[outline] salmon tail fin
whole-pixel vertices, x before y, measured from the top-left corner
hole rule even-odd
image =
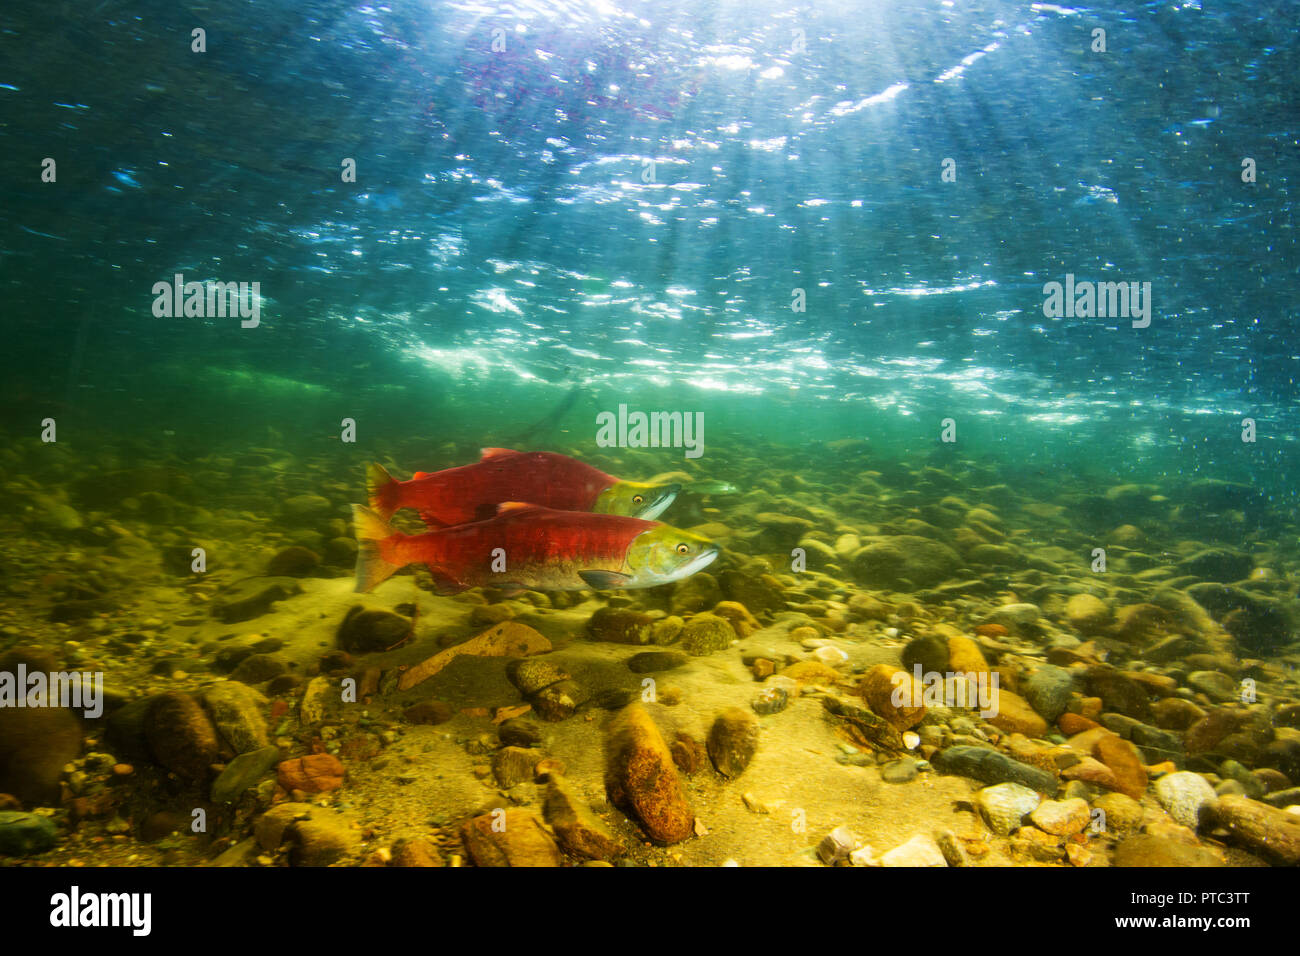
[[[375,510],[355,503],[352,507],[358,548],[355,570],[355,591],[368,592],[394,574],[400,568],[385,557],[381,545],[383,541],[398,535]]]
[[[382,520],[386,521],[400,506],[400,482],[393,478],[381,464],[371,463],[367,469],[367,489],[370,508],[374,510]]]

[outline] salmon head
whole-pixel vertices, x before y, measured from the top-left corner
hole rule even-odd
[[[595,513],[630,516],[652,521],[670,506],[681,490],[681,484],[656,484],[620,480],[601,491],[591,509]]]
[[[683,579],[696,573],[713,562],[719,554],[717,544],[702,536],[666,525],[660,525],[638,535],[628,547],[625,560],[626,569],[635,584],[623,586],[650,587]]]

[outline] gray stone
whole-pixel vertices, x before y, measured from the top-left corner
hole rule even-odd
[[[301,593],[302,587],[295,579],[288,577],[258,577],[237,582],[222,589],[214,596],[211,606],[213,615],[224,622],[233,623],[252,619],[266,613],[276,601]]]
[[[243,754],[266,747],[268,739],[266,722],[261,710],[269,704],[264,696],[245,684],[232,680],[205,687],[201,692],[201,699],[221,737],[236,754]]]
[[[553,685],[571,679],[569,674],[551,662],[534,658],[525,658],[510,663],[507,668],[507,676],[519,691],[526,696],[533,694]]]
[[[938,772],[970,777],[988,784],[1014,782],[1049,795],[1054,794],[1057,788],[1056,778],[1048,771],[1030,766],[992,749],[966,745],[956,745],[934,754],[930,761]]]
[[[241,754],[230,762],[213,783],[210,794],[213,803],[232,803],[246,790],[253,786],[280,761],[280,751],[277,747],[269,746]]]
[[[788,706],[790,696],[785,688],[777,686],[766,687],[751,704],[752,709],[758,714],[766,716],[781,712]]]
[[[689,656],[679,651],[669,650],[662,651],[651,651],[639,653],[633,656],[627,663],[628,669],[634,673],[647,673],[671,670],[681,666],[689,660]]]
[[[1,811],[0,816],[0,855],[23,856],[43,852],[54,846],[58,829],[50,818],[31,813],[14,811]]]
[[[1253,559],[1249,555],[1220,548],[1202,550],[1178,563],[1178,568],[1182,573],[1195,576],[1205,581],[1228,583],[1247,578],[1254,565]]]
[[[263,683],[281,675],[287,671],[287,663],[281,656],[270,654],[253,654],[244,658],[231,674],[233,680],[246,684],[256,684]]]
[[[881,777],[885,782],[897,784],[909,782],[918,775],[917,761],[913,758],[905,757],[887,762],[881,768]]]
[[[1053,666],[1043,666],[1033,673],[1024,684],[1023,696],[1033,709],[1049,723],[1053,723],[1065,712],[1074,688],[1074,677],[1067,669]]]
[[[1217,671],[1196,671],[1188,675],[1187,682],[1190,687],[1203,693],[1212,700],[1216,702],[1225,702],[1234,700],[1239,697],[1241,690],[1237,682],[1227,675]]]
[[[727,777],[736,777],[747,767],[756,752],[759,741],[759,723],[754,715],[740,708],[732,707],[720,714],[714,721],[707,740],[708,753],[718,772]]]
[[[338,646],[351,653],[382,652],[399,644],[412,634],[413,623],[410,618],[387,609],[367,608],[361,605],[355,605],[346,614],[337,634]]]

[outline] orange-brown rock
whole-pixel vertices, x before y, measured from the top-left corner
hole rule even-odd
[[[1010,691],[999,688],[994,704],[997,709],[996,715],[986,718],[987,722],[1007,733],[1019,733],[1031,738],[1045,736],[1048,730],[1047,722],[1020,696]]]
[[[780,672],[782,676],[789,677],[801,684],[808,683],[835,683],[843,676],[829,666],[819,661],[813,660],[806,660],[793,663]]]
[[[611,802],[637,821],[648,836],[656,843],[669,844],[682,841],[693,834],[694,815],[687,803],[672,757],[652,719],[641,704],[633,703],[624,708],[614,719],[610,726],[607,752],[606,789]]]
[[[1266,857],[1276,864],[1290,866],[1300,865],[1300,817],[1271,806],[1238,795],[1225,795],[1210,803],[1207,809],[1212,822],[1228,831],[1231,839]]]
[[[1114,775],[1116,783],[1112,788],[1134,799],[1140,799],[1146,790],[1148,778],[1144,763],[1132,743],[1114,735],[1099,738],[1094,745],[1093,756],[1107,767]]]
[[[445,649],[408,669],[398,681],[398,690],[406,690],[433,676],[449,664],[454,658],[466,654],[477,656],[507,656],[520,657],[546,652],[552,650],[551,642],[533,628],[512,620],[498,624],[465,642]]]
[[[428,868],[443,867],[443,861],[437,847],[430,841],[422,837],[413,837],[399,840],[393,845],[390,864],[395,867],[412,868]]]
[[[1145,687],[1153,697],[1168,698],[1178,690],[1178,682],[1173,678],[1165,675],[1144,671],[1134,671],[1130,670],[1121,672],[1126,677]]]
[[[1065,769],[1061,773],[1062,778],[1066,780],[1078,780],[1112,790],[1118,789],[1117,779],[1112,771],[1099,761],[1091,757],[1085,757],[1077,763]]]
[[[924,688],[922,683],[915,680],[912,674],[887,664],[878,664],[867,671],[858,687],[858,691],[872,711],[899,730],[906,730],[921,722],[925,715]]]
[[[989,665],[978,645],[975,641],[962,635],[948,637],[947,645],[949,652],[949,670],[956,673],[973,673],[987,675],[990,671]]]
[[[1065,712],[1058,720],[1058,726],[1063,734],[1069,737],[1079,734],[1087,730],[1098,728],[1100,725],[1094,721],[1075,713]]]
[[[1065,745],[1082,754],[1091,756],[1097,741],[1105,736],[1114,736],[1113,731],[1101,726],[1095,726],[1070,737]]]
[[[745,638],[761,627],[758,621],[743,604],[735,601],[724,601],[717,604],[712,613],[729,621],[738,638]],[[821,636],[815,633],[811,636]]]
[[[341,761],[330,754],[314,754],[281,762],[277,769],[277,778],[280,785],[287,791],[297,790],[306,793],[319,793],[335,790],[342,785],[345,769]]]
[[[476,865],[484,867],[553,867],[562,864],[559,848],[537,818],[530,811],[519,809],[499,810],[470,819],[461,827],[461,837],[467,851]]]
[[[617,838],[602,821],[559,774],[550,777],[543,810],[546,820],[551,826],[559,843],[575,856],[596,860],[609,860],[621,855],[624,849]]]

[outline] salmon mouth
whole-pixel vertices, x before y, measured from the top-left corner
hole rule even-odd
[[[679,580],[691,576],[713,563],[720,553],[716,546],[710,546],[709,548],[694,557],[674,573],[673,580]]]
[[[681,484],[671,484],[663,487],[656,498],[638,513],[637,517],[646,520],[654,520],[666,510],[675,500],[681,490]]]

